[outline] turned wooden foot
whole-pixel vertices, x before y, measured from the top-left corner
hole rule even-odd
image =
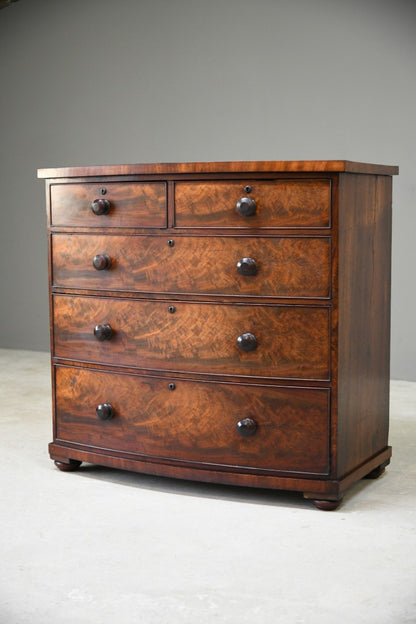
[[[61,471],[68,472],[76,471],[80,466],[82,462],[81,461],[69,459],[67,462],[56,461],[54,462],[55,464]]]
[[[332,511],[338,508],[342,501],[342,497],[341,499],[335,500],[329,500],[311,499],[311,501],[315,506],[317,509],[327,511]]]
[[[381,465],[373,470],[362,478],[369,479],[376,479],[380,476],[385,472],[385,465]]]

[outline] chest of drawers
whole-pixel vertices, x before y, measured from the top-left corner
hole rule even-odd
[[[285,161],[281,162],[201,163],[81,167],[39,170],[38,176],[46,179],[49,250],[50,302],[53,394],[53,441],[49,446],[50,456],[62,471],[76,470],[83,462],[159,475],[210,482],[300,491],[320,509],[336,509],[346,489],[363,477],[377,477],[389,462],[392,448],[388,446],[391,207],[392,178],[398,168],[345,161]]]

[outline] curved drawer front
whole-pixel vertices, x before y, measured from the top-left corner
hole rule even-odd
[[[55,234],[52,238],[53,286],[75,288],[162,293],[270,296],[281,297],[328,298],[330,294],[330,238],[277,237],[273,238],[188,236],[174,238],[151,236],[81,235]],[[108,266],[101,270],[94,269],[93,260],[108,257]]]
[[[126,452],[157,459],[174,460],[210,465],[263,469],[269,472],[277,470],[327,474],[329,467],[329,391],[321,389],[300,389],[174,380],[84,370],[75,368],[58,367],[56,371],[56,423],[57,439],[67,442]],[[255,423],[255,429],[248,438],[238,433],[238,424],[246,419]],[[96,412],[97,406],[104,403],[112,407],[112,418],[101,421]]]
[[[167,224],[166,191],[166,183],[137,183],[133,182],[113,183],[88,183],[54,184],[50,186],[51,209],[51,225],[56,226],[89,227],[148,227],[165,228]]]
[[[323,307],[222,304],[155,301],[55,295],[53,307],[54,321],[54,355],[60,358],[153,369],[217,374],[325,380],[329,380],[329,308]],[[93,332],[97,326],[97,337]]]
[[[216,182],[178,182],[175,186],[175,223],[176,227],[215,228],[233,227],[242,228],[325,228],[330,227],[331,187],[330,180],[312,180],[232,181]],[[237,205],[244,198],[245,204],[239,209],[243,212],[255,210],[253,215],[245,216],[238,211]]]

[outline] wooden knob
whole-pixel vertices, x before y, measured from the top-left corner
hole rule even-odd
[[[111,266],[111,259],[109,255],[105,254],[99,254],[94,256],[93,261],[93,265],[96,270],[108,270]]]
[[[237,262],[237,270],[240,275],[248,276],[257,275],[257,266],[256,261],[252,258],[243,258]]]
[[[99,198],[100,199],[95,199],[91,204],[91,208],[94,214],[99,215],[105,215],[109,213],[111,205],[109,201],[107,199]]]
[[[97,417],[101,420],[111,420],[114,416],[114,409],[111,404],[107,403],[103,403],[103,404],[98,405],[96,409],[96,413]]]
[[[109,340],[111,339],[113,335],[113,331],[110,325],[108,324],[100,324],[102,325],[97,325],[94,329],[94,335],[98,341],[104,341]]]
[[[256,431],[257,427],[256,423],[253,419],[249,418],[241,419],[237,424],[237,433],[243,437],[249,437],[254,435]]]
[[[242,197],[237,203],[236,208],[240,215],[245,216],[251,216],[256,213],[257,207],[255,200],[249,197]]]
[[[243,351],[248,352],[253,350],[257,348],[258,344],[257,339],[255,335],[251,333],[244,333],[238,337],[237,342],[239,348]]]

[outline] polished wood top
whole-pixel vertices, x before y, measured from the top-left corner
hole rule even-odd
[[[380,165],[341,160],[318,160],[314,161],[264,161],[218,162],[169,163],[106,165],[101,165],[81,167],[44,168],[37,171],[39,178],[60,178],[106,176],[142,175],[206,174],[213,173],[326,173],[346,172],[363,174],[386,175],[397,175],[400,169],[396,166]]]

